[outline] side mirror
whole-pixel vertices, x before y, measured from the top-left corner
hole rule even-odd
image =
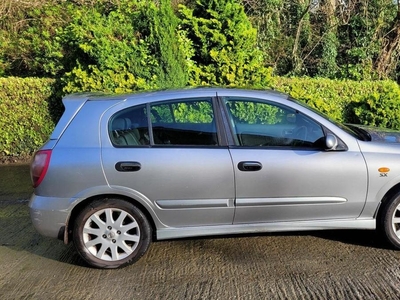
[[[331,134],[327,134],[325,141],[326,150],[336,150],[336,148],[338,145],[338,141],[335,135]]]

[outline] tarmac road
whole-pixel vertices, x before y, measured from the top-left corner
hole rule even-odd
[[[374,231],[335,231],[255,235],[154,242],[145,256],[135,264],[119,270],[99,270],[86,267],[71,245],[66,246],[61,241],[45,238],[36,233],[30,222],[27,200],[31,191],[29,184],[29,171],[26,165],[0,166],[0,299],[400,299],[400,252],[391,249],[377,237]]]

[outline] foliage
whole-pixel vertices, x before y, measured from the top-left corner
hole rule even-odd
[[[331,78],[335,78],[339,69],[336,62],[336,58],[338,53],[337,48],[338,42],[336,36],[333,32],[328,32],[322,45],[321,58],[318,67],[318,75],[322,77]]]
[[[180,52],[176,34],[177,20],[168,1],[162,0],[159,7],[154,4],[141,1],[121,1],[120,6],[111,9],[106,16],[95,10],[88,11],[85,7],[77,10],[70,25],[66,27],[63,33],[63,38],[67,44],[78,50],[76,57],[77,64],[63,79],[66,85],[64,90],[68,92],[81,91],[96,91],[127,92],[144,89],[177,87],[184,86],[187,80],[186,64],[183,56]]]
[[[367,124],[382,127],[386,127],[395,129],[399,129],[397,118],[400,112],[400,88],[394,81],[364,81],[338,80],[332,80],[320,78],[285,78],[281,77],[276,79],[275,85],[276,89],[289,94],[294,98],[304,102],[332,118],[340,122],[346,123]]]
[[[54,92],[53,87],[55,82],[53,79],[21,78],[10,77],[8,78],[0,78],[0,113],[2,117],[0,121],[0,154],[13,156],[30,154],[41,146],[48,138],[54,127],[55,122],[62,112],[61,107],[61,102],[54,97]]]
[[[283,4],[283,0],[262,0],[258,1],[242,1],[246,14],[252,22],[253,26],[257,29],[257,35],[258,45],[264,54],[264,58],[267,63],[275,68],[278,67],[274,63],[279,56],[284,53],[287,45],[283,35],[280,19],[280,14]]]
[[[257,32],[252,26],[241,5],[236,0],[215,0],[209,1],[199,0],[194,8],[180,6],[180,12],[182,21],[180,37],[192,41],[185,47],[185,54],[188,60],[189,76],[189,84],[194,85],[253,86],[269,86],[271,71],[266,68],[263,63],[263,54],[257,47]]]
[[[187,65],[185,59],[185,55],[179,43],[178,34],[178,30],[179,20],[173,11],[169,0],[161,0],[158,9],[154,9],[147,14],[147,18],[149,21],[153,20],[153,23],[150,22],[150,30],[149,39],[153,47],[152,53],[158,58],[159,67],[157,77],[157,87],[162,88],[181,87],[185,86],[188,80],[188,74]]]
[[[189,75],[191,85],[207,84],[216,85],[243,86],[251,85],[268,86],[270,70],[261,70],[268,66],[273,68],[275,74],[363,80],[386,78],[397,80],[400,60],[400,20],[399,7],[391,0],[350,1],[310,0],[200,0],[151,1],[131,0],[41,0],[25,1],[3,0],[0,4],[0,76],[34,76],[60,78],[69,73],[64,79],[68,90],[107,88],[113,90],[133,90],[146,88],[150,86],[181,86],[186,84]],[[129,58],[126,65],[121,61],[107,68],[95,55],[101,52],[103,56],[112,53],[109,49],[115,47],[117,56],[122,52],[124,42],[135,45],[129,55],[137,55],[137,59]],[[84,43],[98,50],[92,52],[84,47]],[[119,31],[126,32],[131,29],[128,35],[119,35]],[[148,74],[141,74],[141,69],[150,70]],[[177,34],[178,15],[180,19],[180,29]],[[105,78],[97,78],[106,69]],[[111,27],[111,21],[115,21],[115,28]],[[121,80],[116,85],[112,80]],[[179,3],[186,4],[178,9]],[[89,38],[88,42],[81,38]]]
[[[23,18],[15,20],[16,24],[12,24],[10,19],[7,24],[0,28],[0,46],[0,61],[2,56],[5,64],[4,75],[9,75],[25,77],[28,76],[42,76],[46,77],[50,76],[55,77],[62,73],[68,65],[68,55],[64,57],[64,51],[60,40],[57,35],[58,31],[58,26],[62,26],[68,22],[72,7],[66,3],[57,5],[51,2],[47,2],[40,5],[38,4],[31,9],[20,7],[20,11],[15,12],[17,16],[21,15]]]
[[[394,70],[398,64],[400,56],[400,29],[399,8],[393,0],[373,0],[369,1],[357,0],[348,1],[312,0],[241,0],[249,17],[259,30],[258,41],[261,48],[265,51],[266,63],[274,67],[276,74],[282,75],[325,76],[331,78],[337,78],[357,80],[370,80],[378,78],[388,78],[397,79]]]
[[[399,118],[400,112],[400,90],[398,85],[391,81],[383,81],[377,88],[377,90],[372,93],[365,95],[359,103],[354,107],[354,111],[359,123],[366,125],[400,130],[400,122]]]

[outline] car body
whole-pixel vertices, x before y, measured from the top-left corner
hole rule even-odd
[[[339,124],[281,92],[215,88],[188,89],[116,95],[96,94],[73,94],[63,98],[65,111],[48,141],[35,155],[31,168],[32,179],[35,189],[30,201],[31,219],[37,231],[46,236],[63,239],[66,244],[72,239],[78,251],[89,264],[96,267],[113,268],[124,266],[137,260],[145,253],[152,239],[164,239],[244,233],[334,229],[382,229],[383,234],[396,247],[400,247],[400,146],[397,132]]]

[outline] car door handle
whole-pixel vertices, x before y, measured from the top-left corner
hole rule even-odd
[[[262,169],[262,165],[260,162],[254,161],[243,161],[238,163],[238,169],[242,171],[258,171]]]
[[[128,161],[124,162],[120,162],[116,163],[115,168],[117,171],[124,172],[132,172],[139,171],[141,168],[141,164],[138,162],[133,162]]]

